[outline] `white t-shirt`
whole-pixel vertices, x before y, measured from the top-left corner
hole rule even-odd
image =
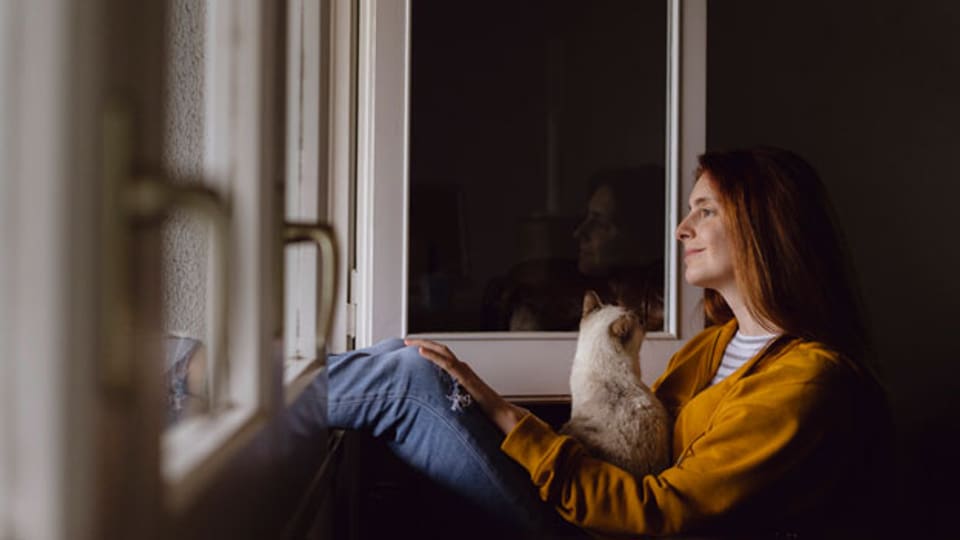
[[[777,334],[771,334],[756,336],[742,335],[739,329],[726,348],[720,365],[717,372],[712,380],[711,385],[715,385],[723,380],[738,369],[750,359],[760,352]]]

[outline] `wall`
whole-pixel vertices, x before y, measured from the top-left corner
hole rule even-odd
[[[12,32],[11,3],[5,2],[0,5],[0,253],[5,253],[5,258],[12,253],[16,244],[13,235],[15,209],[9,206],[14,197],[12,166],[10,162],[10,142],[13,136],[9,110],[13,101],[8,72],[11,66]],[[11,505],[7,502],[13,491],[13,452],[12,435],[13,418],[10,412],[13,408],[12,394],[14,389],[9,386],[14,373],[11,364],[13,350],[10,331],[14,324],[10,310],[0,307],[0,538],[13,536]],[[0,264],[0,306],[12,306],[8,291],[15,281],[9,264]]]
[[[773,2],[745,0],[709,3],[708,108],[708,149],[761,144],[781,146],[799,152],[815,165],[831,192],[857,269],[874,340],[890,392],[900,451],[899,492],[905,523],[912,530],[946,531],[947,518],[956,506],[957,467],[952,446],[944,443],[960,435],[958,397],[960,393],[960,355],[954,341],[960,300],[960,259],[955,248],[960,187],[954,157],[960,148],[960,51],[954,38],[960,27],[960,4],[950,0],[923,2]]]
[[[192,178],[199,178],[202,172],[204,149],[204,101],[203,96],[204,74],[204,26],[206,19],[206,0],[168,0],[168,64],[165,94],[165,102],[168,110],[166,131],[165,168],[175,182],[182,182]],[[164,262],[164,328],[167,333],[205,339],[207,245],[208,239],[204,226],[193,217],[179,211],[173,214],[165,225],[163,238]]]

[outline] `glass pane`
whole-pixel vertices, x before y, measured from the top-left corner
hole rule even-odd
[[[662,328],[664,232],[667,29],[666,2],[626,0],[597,2],[566,0],[455,2],[416,0],[412,4],[410,135],[410,187],[408,325],[409,332],[566,331],[577,329],[584,290],[595,289],[608,301],[618,301],[637,310],[650,332]]]

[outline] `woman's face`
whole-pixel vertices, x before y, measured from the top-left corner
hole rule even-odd
[[[574,237],[579,241],[578,267],[581,273],[592,276],[603,276],[624,257],[625,249],[622,232],[616,223],[616,203],[612,190],[607,186],[601,186],[593,194],[588,204],[587,215],[584,220],[574,231]]]
[[[700,287],[713,289],[722,293],[736,287],[732,250],[727,224],[728,217],[724,216],[714,184],[708,173],[704,172],[696,183],[689,199],[689,213],[677,227],[676,236],[684,245],[685,278],[690,284]]]

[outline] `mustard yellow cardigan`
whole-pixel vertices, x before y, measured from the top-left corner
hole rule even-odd
[[[782,531],[819,530],[823,525],[860,522],[864,511],[878,511],[878,507],[871,508],[881,453],[883,427],[889,418],[881,395],[871,378],[850,361],[819,344],[782,337],[717,385],[708,386],[736,329],[735,320],[725,325],[708,328],[678,350],[653,388],[675,420],[673,435],[673,465],[659,474],[637,478],[611,464],[589,457],[579,442],[558,434],[536,416],[526,415],[504,440],[501,449],[527,469],[543,500],[553,504],[565,519],[597,535],[661,535],[695,532]]]

